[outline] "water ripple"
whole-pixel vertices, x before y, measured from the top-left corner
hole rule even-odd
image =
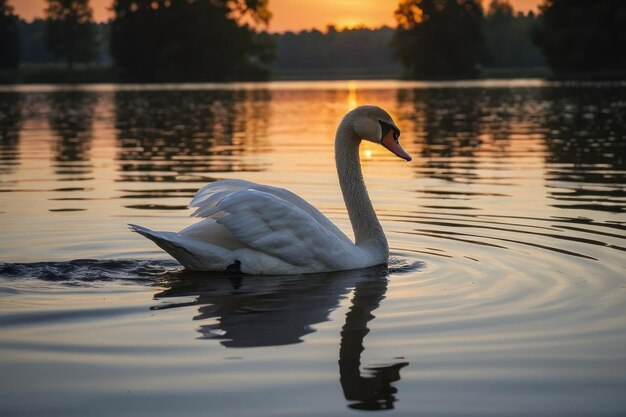
[[[15,279],[20,278],[35,278],[48,281],[59,281],[81,283],[86,283],[100,281],[127,280],[152,282],[162,274],[174,270],[180,270],[180,266],[174,261],[113,260],[95,260],[85,259],[62,262],[11,263],[0,263],[0,277]]]

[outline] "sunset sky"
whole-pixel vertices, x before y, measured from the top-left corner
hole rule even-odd
[[[389,0],[270,0],[270,10],[274,13],[269,28],[271,32],[295,31],[314,28],[322,29],[331,23],[339,27],[352,26],[363,24],[370,27],[376,27],[384,25],[395,26],[393,12],[397,6],[398,2]],[[43,16],[43,10],[46,4],[45,0],[9,0],[14,5],[16,13],[27,20]],[[91,4],[94,10],[94,16],[97,21],[105,21],[112,16],[108,9],[114,0],[91,0]],[[542,0],[510,0],[515,8],[522,11],[535,10]],[[483,4],[487,5],[490,1],[484,0]]]

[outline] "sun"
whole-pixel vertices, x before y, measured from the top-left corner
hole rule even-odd
[[[337,29],[352,29],[365,26],[365,24],[361,21],[356,19],[350,18],[345,18],[337,21],[334,25]]]

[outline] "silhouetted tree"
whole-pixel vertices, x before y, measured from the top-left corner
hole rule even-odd
[[[94,60],[97,55],[96,35],[93,25],[92,9],[89,5],[89,0],[47,0],[48,6],[46,10],[46,45],[58,58],[63,58],[71,71],[76,62],[89,62]]]
[[[19,22],[20,50],[21,48],[20,58],[21,63],[44,63],[57,62],[62,63],[63,61],[58,58],[47,48],[45,35],[46,31],[46,21],[42,19],[34,19],[30,23],[20,18]]]
[[[540,7],[539,25],[534,32],[534,40],[544,54],[548,63],[557,75],[592,73],[600,75],[626,71],[626,2],[622,0],[545,0]]]
[[[493,0],[489,5],[485,21],[485,35],[487,44],[489,51],[489,64],[498,67],[510,67],[515,66],[514,61],[519,50],[510,47],[511,42],[514,35],[513,31],[514,9],[508,0]]]
[[[536,22],[536,16],[532,11],[527,14],[520,12],[516,14],[509,0],[493,0],[489,5],[485,19],[484,29],[486,42],[488,49],[487,65],[494,67],[531,67],[544,66],[545,62],[538,48],[533,44],[530,33]]]
[[[296,33],[289,32],[272,35],[276,41],[279,58],[277,67],[281,69],[320,69],[393,67],[397,65],[395,58],[389,48],[389,44],[393,36],[394,30],[387,27],[376,29],[361,28],[338,30],[333,26],[328,26],[326,34],[317,30],[303,31]]]
[[[392,44],[399,59],[407,71],[407,75],[414,78],[444,78],[473,76],[477,74],[479,64],[484,60],[484,41],[482,33],[483,12],[480,0],[401,0],[395,15],[399,25]]]
[[[248,23],[261,24],[267,23],[271,15],[267,7],[268,0],[197,0],[192,2],[185,0],[116,0],[113,5],[115,16],[111,26],[111,55],[127,80],[144,81],[225,80],[243,78],[256,78],[267,75],[266,65],[273,57],[273,44],[269,42],[267,36],[258,37]]]
[[[0,68],[15,68],[19,66],[20,48],[19,40],[18,19],[14,12],[14,10],[7,0],[0,0],[0,39],[2,44],[2,48],[0,52]]]
[[[23,63],[61,63],[66,62],[64,58],[55,56],[46,46],[46,21],[42,19],[34,19],[30,22],[20,19],[18,24],[19,28],[20,48],[20,61]],[[94,22],[89,24],[96,35],[96,59],[99,63],[110,64],[111,60],[109,53],[109,41],[108,37],[109,29],[109,24],[104,22],[98,23]]]

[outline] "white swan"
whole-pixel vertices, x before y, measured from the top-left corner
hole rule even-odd
[[[129,225],[131,229],[150,239],[176,259],[187,269],[199,271],[220,271],[235,270],[249,274],[290,274],[335,271],[363,268],[386,263],[389,257],[387,240],[369,198],[362,175],[359,157],[359,146],[362,139],[380,144],[396,155],[408,161],[412,159],[398,143],[399,129],[385,111],[375,106],[360,106],[345,115],[336,132],[335,145],[335,156],[340,185],[355,237],[355,244],[318,210],[298,196],[284,189],[262,185],[242,180],[222,180],[207,185],[198,190],[189,206],[197,209],[190,215],[204,219],[178,232],[156,232],[138,225]]]

